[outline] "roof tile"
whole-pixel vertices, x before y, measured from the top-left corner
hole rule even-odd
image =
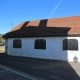
[[[49,19],[41,20],[33,21],[23,22],[17,26],[9,32],[4,35],[3,37],[6,38],[8,38],[15,37],[13,38],[18,37],[27,37],[42,36],[54,36],[61,35],[59,36],[64,35],[69,35],[76,34],[80,34],[80,16],[74,16],[72,17],[59,18]]]

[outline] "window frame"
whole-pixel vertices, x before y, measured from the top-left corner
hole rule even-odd
[[[34,43],[34,49],[39,49],[46,50],[46,40],[44,39],[36,39]]]
[[[13,48],[22,48],[22,43],[21,39],[14,39],[13,42]],[[19,41],[21,42],[18,42]]]
[[[76,39],[64,39],[63,42],[63,50],[76,51],[78,51],[78,40]],[[72,47],[70,43],[69,40],[75,41],[75,43],[73,44],[72,45],[73,45]],[[74,44],[77,43],[75,49],[74,46],[73,48]],[[70,44],[70,48],[69,46]],[[66,42],[66,43],[65,44],[65,42]]]

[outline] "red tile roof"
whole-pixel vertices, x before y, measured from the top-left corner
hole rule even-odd
[[[18,37],[27,37],[42,36],[60,36],[64,35],[62,36],[69,35],[73,35],[80,34],[80,16],[75,16],[71,17],[59,18],[50,19],[40,20],[33,21],[23,22],[17,26],[9,32],[4,35],[3,37],[6,38],[8,38],[15,37],[13,38]]]

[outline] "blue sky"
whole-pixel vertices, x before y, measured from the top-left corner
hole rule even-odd
[[[4,34],[12,29],[11,25],[9,24],[12,23],[13,25],[13,27],[15,27],[22,22],[26,21],[37,20],[49,18],[56,18],[61,17],[76,16],[80,16],[80,0],[0,0],[0,33]]]

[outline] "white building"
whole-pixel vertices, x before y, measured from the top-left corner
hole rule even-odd
[[[80,62],[80,16],[76,16],[74,17],[58,18],[53,19],[41,20],[27,22],[23,22],[12,30],[4,35],[3,38],[5,38],[6,42],[6,52],[8,55],[19,56],[23,56],[36,58],[47,59],[61,60],[70,61],[76,61]]]

